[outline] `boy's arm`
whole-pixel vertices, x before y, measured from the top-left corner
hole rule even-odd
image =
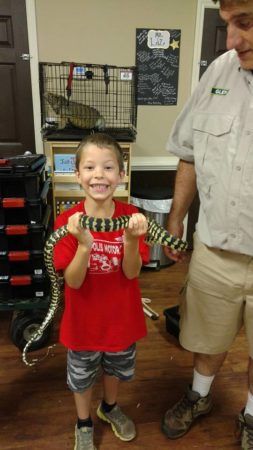
[[[79,244],[76,252],[74,257],[71,262],[64,271],[64,278],[66,282],[71,288],[75,289],[79,289],[83,282],[86,276],[88,265],[89,260],[90,252],[86,247]]]
[[[68,230],[78,241],[78,246],[75,255],[70,263],[64,271],[64,278],[66,282],[71,288],[75,289],[79,289],[83,282],[86,276],[93,239],[91,233],[87,230],[80,228],[79,223],[80,215],[81,213],[77,213],[69,218],[68,225]]]
[[[148,226],[147,221],[144,215],[139,213],[135,213],[137,214],[133,214],[129,222],[129,225],[124,234],[124,255],[122,263],[122,268],[125,275],[128,279],[132,279],[138,277],[141,269],[142,264],[142,260],[139,251],[139,237],[146,234]]]

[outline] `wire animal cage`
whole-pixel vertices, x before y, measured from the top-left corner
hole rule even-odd
[[[137,111],[136,100],[136,67],[123,67],[67,62],[57,63],[39,62],[42,129],[44,138],[52,140],[80,140],[87,134],[96,131],[103,131],[120,141],[134,141],[136,134]]]

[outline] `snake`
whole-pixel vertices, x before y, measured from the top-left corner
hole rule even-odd
[[[27,360],[27,352],[34,341],[41,338],[45,330],[49,325],[53,319],[60,303],[62,295],[62,278],[55,269],[53,263],[53,255],[54,247],[58,241],[68,235],[68,230],[67,225],[63,225],[63,226],[54,231],[49,237],[44,246],[44,258],[45,264],[51,283],[51,299],[48,311],[43,321],[27,342],[23,350],[22,357],[23,362],[28,366],[34,366],[39,360],[37,359]],[[146,217],[148,226],[145,241],[150,245],[159,244],[163,246],[168,247],[179,252],[185,251],[187,248],[187,242],[169,233],[153,219],[149,217]],[[98,218],[85,215],[81,215],[79,221],[80,227],[97,232],[112,232],[127,228],[131,217],[131,215],[124,215],[114,218]]]

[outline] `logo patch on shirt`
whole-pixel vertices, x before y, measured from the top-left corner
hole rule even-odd
[[[227,95],[229,91],[229,89],[217,88],[213,87],[211,91],[211,94],[220,95]]]

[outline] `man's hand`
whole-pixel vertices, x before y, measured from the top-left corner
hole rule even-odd
[[[167,226],[168,232],[172,235],[176,237],[182,238],[184,230],[184,226],[182,222],[178,222],[172,218],[169,218],[168,224]],[[176,262],[180,262],[184,260],[186,256],[186,253],[181,251],[174,250],[169,247],[164,247],[164,252],[167,257]]]

